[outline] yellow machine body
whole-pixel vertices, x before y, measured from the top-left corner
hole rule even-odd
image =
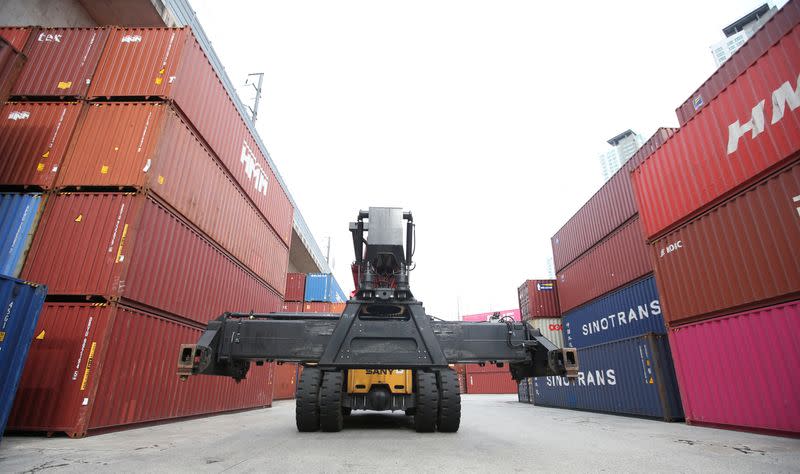
[[[349,369],[347,376],[347,393],[356,394],[365,394],[369,392],[371,387],[375,385],[386,385],[392,394],[413,394],[413,371],[406,369]]]

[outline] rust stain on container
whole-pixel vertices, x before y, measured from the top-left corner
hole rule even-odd
[[[0,116],[0,181],[5,185],[32,186],[44,189],[52,188],[71,140],[82,110],[82,105],[78,103],[19,102],[4,104]]]
[[[272,403],[272,364],[251,367],[246,380],[239,384],[228,378],[218,377],[193,377],[185,382],[180,382],[175,371],[180,343],[199,339],[202,330],[194,326],[116,304],[104,305],[65,303],[46,303],[35,333],[45,332],[46,337],[33,343],[8,425],[9,430],[64,432],[71,436],[82,436],[91,430],[209,413],[268,406]]]

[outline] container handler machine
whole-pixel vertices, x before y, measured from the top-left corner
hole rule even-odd
[[[296,388],[296,423],[298,431],[341,431],[344,418],[353,410],[399,410],[412,417],[417,432],[455,432],[459,429],[461,408],[458,378],[450,363],[507,363],[514,380],[537,376],[578,376],[577,356],[574,349],[559,349],[528,324],[507,320],[496,323],[478,323],[440,320],[426,314],[423,304],[413,296],[409,284],[409,273],[413,269],[414,225],[412,214],[399,208],[370,207],[368,211],[359,211],[356,222],[350,223],[355,253],[354,273],[356,290],[341,314],[281,313],[226,313],[210,322],[198,343],[181,345],[177,373],[183,379],[193,375],[213,375],[244,379],[251,363],[296,362],[305,366]]]

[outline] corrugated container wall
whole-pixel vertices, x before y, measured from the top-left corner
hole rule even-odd
[[[77,189],[93,186],[146,188],[152,190],[202,231],[279,292],[284,289],[289,249],[274,232],[222,166],[208,151],[192,130],[167,103],[95,103],[90,106],[68,152],[57,180],[58,188]]]
[[[793,165],[654,242],[652,248],[657,280],[667,321],[672,325],[756,306],[800,298],[800,161],[796,161]]]
[[[0,103],[7,101],[13,85],[16,81],[26,60],[25,55],[17,51],[10,44],[0,37]]]
[[[515,321],[521,321],[521,313],[519,309],[508,309],[510,310],[505,310],[467,315],[462,315],[460,320],[468,322],[488,322],[497,321],[501,318],[511,318]],[[494,318],[496,313],[499,318]]]
[[[274,371],[274,380],[273,385],[274,389],[273,394],[273,399],[278,400],[291,399],[295,398],[296,386],[300,370],[298,364],[292,363],[286,363],[284,364],[276,365]]]
[[[688,423],[762,430],[796,436],[800,431],[800,379],[796,375],[800,362],[800,345],[798,341],[798,329],[800,325],[800,302],[789,303],[678,327],[670,330],[669,336],[686,417]],[[766,360],[758,355],[768,355]]]
[[[21,103],[8,103],[3,106],[0,122],[0,182],[4,187],[13,186],[21,188],[31,187],[44,190],[52,188],[81,113],[82,105],[78,103],[19,102]]]
[[[109,32],[107,28],[42,28],[34,30],[33,35],[25,50],[27,60],[18,80],[12,91],[12,95],[30,98],[37,97],[85,97],[88,91]]]
[[[562,315],[575,308],[653,271],[653,265],[649,254],[650,250],[644,239],[639,218],[635,217],[616,231],[557,274],[558,282],[559,299]]]
[[[332,274],[307,274],[305,280],[305,293],[304,300],[307,302],[326,302],[339,303],[347,301],[344,294]]]
[[[303,308],[304,304],[303,302],[284,302],[282,306],[281,311],[286,312],[303,312]]]
[[[304,301],[306,277],[304,273],[288,273],[286,277],[286,284],[284,296],[284,302],[300,302]]]
[[[34,193],[27,194],[9,193],[0,193],[0,275],[18,277],[28,253],[32,239],[40,218],[43,201],[43,195]]]
[[[642,145],[636,153],[611,177],[551,239],[555,268],[557,273],[594,246],[594,245],[638,213],[631,185],[630,172],[657,150],[674,134],[677,129],[662,127]]]
[[[89,93],[93,97],[159,97],[173,100],[240,185],[284,242],[289,246],[292,230],[293,208],[265,157],[261,153],[242,118],[210,63],[188,27],[182,28],[118,28],[111,31]]]
[[[26,45],[30,38],[33,28],[29,27],[9,26],[2,26],[0,29],[0,36],[19,52],[24,52]]]
[[[660,149],[634,171],[632,178],[643,227],[648,238],[653,239],[687,220],[786,162],[800,150],[800,107],[795,107],[800,65],[800,26],[797,26],[682,128]]]
[[[308,313],[328,313],[332,312],[332,303],[326,302],[304,302],[302,311]]]
[[[590,302],[565,314],[562,319],[567,347],[581,348],[650,333],[662,334],[666,333],[665,320],[654,277],[652,275],[647,277]]]
[[[14,401],[20,379],[22,375],[30,345],[35,335],[34,331],[47,291],[46,286],[33,284],[5,276],[0,275],[0,312],[3,316],[0,326],[0,385],[0,439],[1,439]]]
[[[532,327],[541,331],[542,335],[558,347],[560,348],[564,347],[564,334],[562,322],[562,318],[537,318],[528,320],[527,324]]]
[[[269,406],[272,398],[272,363],[258,367],[253,364],[245,380],[238,384],[227,377],[194,377],[181,382],[174,372],[179,344],[199,339],[202,329],[119,305],[102,306],[86,304],[46,303],[36,330],[37,335],[44,332],[44,337],[33,341],[17,399],[8,424],[9,430],[65,432],[71,436],[82,436],[89,430],[224,411]]]
[[[560,317],[561,313],[558,299],[557,280],[527,280],[518,289],[518,298],[521,316],[524,321],[533,318],[547,318]]]
[[[498,369],[492,372],[475,372],[470,370],[468,365],[465,377],[466,383],[466,393],[471,394],[514,394],[518,392],[517,384],[512,378],[508,369]]]
[[[771,18],[724,63],[680,106],[675,110],[680,125],[684,126],[703,106],[709,103],[771,47],[800,22],[800,3],[791,0]]]
[[[644,416],[670,421],[683,418],[683,413],[666,335],[647,335],[593,346],[579,350],[580,371],[576,381],[571,382],[565,377],[534,377],[533,400],[535,405]]]
[[[202,236],[188,224],[147,194],[79,193],[53,195],[47,205],[22,274],[25,280],[48,283],[51,294],[68,295],[97,295],[132,300],[204,324],[225,312],[272,312],[281,307],[281,296]]]

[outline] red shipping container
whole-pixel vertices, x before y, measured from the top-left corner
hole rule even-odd
[[[284,288],[288,261],[287,248],[224,168],[195,136],[192,130],[167,103],[95,103],[89,106],[85,118],[79,127],[58,177],[58,188],[79,189],[92,186],[149,188],[278,291]]]
[[[331,303],[327,302],[306,302],[303,306],[303,312],[310,313],[328,313],[332,312]]]
[[[301,302],[304,300],[306,275],[303,273],[288,273],[286,277],[286,286],[284,296],[284,301]]]
[[[709,318],[715,315],[800,297],[800,174],[800,160],[794,164],[660,239],[652,243],[652,250],[658,288],[666,321],[673,325],[695,319]]]
[[[282,306],[282,311],[285,312],[303,312],[303,302],[284,302]]]
[[[13,96],[34,97],[85,97],[90,85],[109,32],[107,28],[42,28],[34,31],[25,51],[28,59],[12,92]]]
[[[633,173],[632,180],[645,232],[648,238],[654,238],[684,222],[784,163],[800,149],[800,106],[796,88],[800,71],[800,27],[796,27],[700,112]]]
[[[673,328],[669,332],[669,339],[687,423],[709,425],[796,435],[800,432],[800,378],[794,376],[800,364],[800,351],[798,347],[798,333],[800,329],[800,302],[789,303]]]
[[[800,2],[790,2],[783,7],[771,18],[724,63],[680,106],[676,110],[676,114],[681,126],[685,125],[704,105],[709,103],[771,47],[800,22]]]
[[[471,394],[517,394],[518,386],[511,376],[510,371],[506,370],[498,370],[494,372],[471,372],[468,367],[465,377],[466,383],[466,393]]]
[[[295,396],[296,386],[300,371],[298,363],[283,363],[275,366],[273,388],[274,386],[273,399],[276,400],[293,399]]]
[[[630,173],[646,159],[662,146],[678,129],[672,128],[660,128],[639,149],[576,213],[551,239],[555,268],[557,273],[631,218],[638,212],[631,185]]]
[[[274,312],[281,306],[281,297],[263,282],[194,230],[191,226],[148,195],[110,193],[58,194],[49,199],[20,278],[47,284],[50,295],[97,295],[134,301],[204,324],[225,312]]]
[[[38,322],[36,331],[37,337],[32,344],[8,424],[8,430],[64,432],[71,436],[82,436],[91,430],[196,415],[249,408],[270,406],[272,401],[272,363],[259,367],[253,364],[245,380],[238,384],[232,378],[204,376],[193,377],[181,382],[175,372],[180,344],[197,341],[203,331],[199,328],[125,306],[70,303],[46,303]]]
[[[533,318],[547,318],[560,317],[561,314],[559,305],[557,287],[557,280],[527,280],[518,289],[518,297],[522,319],[527,320]]]
[[[347,303],[342,302],[340,303],[330,303],[330,311],[331,313],[342,314],[344,311],[346,307]]]
[[[638,215],[557,274],[559,303],[562,314],[641,277],[653,271],[653,265],[649,254],[650,250],[644,239]]]
[[[26,57],[21,53],[15,50],[10,44],[0,37],[0,101],[5,102],[8,98],[12,87],[16,81],[19,74],[24,64]]]
[[[45,190],[52,188],[81,113],[82,105],[77,103],[20,102],[22,103],[8,103],[3,106],[0,118],[0,181],[4,186],[34,187]]]
[[[161,97],[173,100],[224,164],[286,244],[290,243],[292,229],[293,207],[266,159],[259,149],[242,117],[189,28],[117,28],[111,32],[89,93],[93,97]]]
[[[507,317],[511,318],[515,321],[521,321],[520,309],[510,309],[508,310],[504,310],[489,312],[467,315],[462,315],[460,320],[468,322],[483,322],[496,321],[495,314],[496,314],[501,318]]]
[[[507,363],[503,367],[499,367],[495,364],[490,363],[486,363],[482,366],[479,364],[463,364],[464,367],[463,372],[472,374],[475,373],[489,373],[506,372],[510,372]]]
[[[1,37],[19,52],[24,52],[26,44],[30,38],[33,28],[31,27],[8,26],[0,27],[0,37]]]

